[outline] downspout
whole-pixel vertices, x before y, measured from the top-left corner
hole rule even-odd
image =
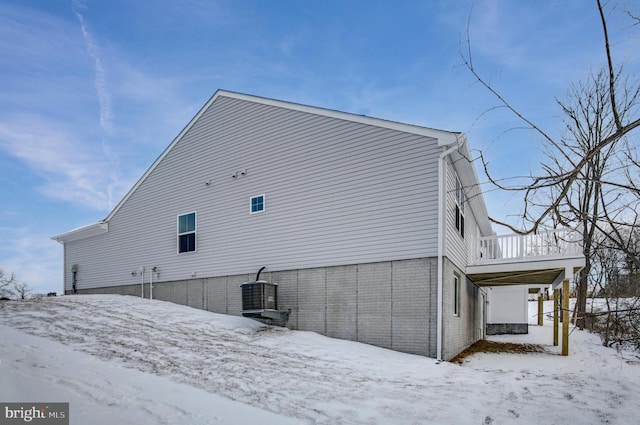
[[[443,356],[443,283],[443,264],[445,237],[446,237],[445,228],[446,221],[445,218],[446,198],[447,168],[445,162],[448,155],[459,149],[463,142],[462,134],[456,138],[456,145],[445,150],[440,154],[438,162],[438,174],[439,178],[438,191],[438,252],[437,285],[438,285],[437,294],[437,360],[442,362]]]

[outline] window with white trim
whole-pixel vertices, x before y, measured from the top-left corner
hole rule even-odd
[[[456,230],[458,231],[462,238],[464,238],[465,228],[465,222],[464,213],[466,199],[461,181],[456,172],[455,177],[455,198],[456,202],[455,211],[455,222]]]
[[[196,251],[196,212],[193,212],[177,216],[177,229],[178,249],[178,253],[192,252]]]
[[[250,214],[254,214],[264,212],[265,208],[265,194],[253,197],[250,198]]]
[[[454,297],[453,312],[454,316],[460,316],[460,276],[456,273],[454,273]]]

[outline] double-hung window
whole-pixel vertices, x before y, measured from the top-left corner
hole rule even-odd
[[[464,217],[465,211],[465,196],[462,184],[457,174],[455,176],[455,198],[456,202],[455,211],[455,223],[456,229],[464,239],[465,221]]]
[[[196,212],[180,215],[179,214],[177,221],[178,247],[178,253],[192,252],[196,251]]]

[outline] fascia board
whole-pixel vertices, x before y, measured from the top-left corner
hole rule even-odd
[[[81,227],[64,233],[53,237],[51,239],[63,244],[67,242],[78,240],[95,236],[109,232],[108,231],[108,222],[99,222]]]

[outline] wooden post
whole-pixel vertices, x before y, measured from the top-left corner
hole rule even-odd
[[[569,296],[570,298],[569,289],[569,280],[565,279],[563,282],[562,297],[562,353],[563,356],[568,356],[569,352]]]
[[[554,297],[553,303],[554,307],[553,322],[554,326],[553,341],[553,346],[558,346],[559,332],[558,325],[559,327],[559,313],[558,309],[560,298],[560,290],[555,289],[553,293],[553,299]]]
[[[544,298],[543,294],[539,294],[538,301],[538,326],[543,326],[543,316],[544,312],[543,309],[543,304]]]

